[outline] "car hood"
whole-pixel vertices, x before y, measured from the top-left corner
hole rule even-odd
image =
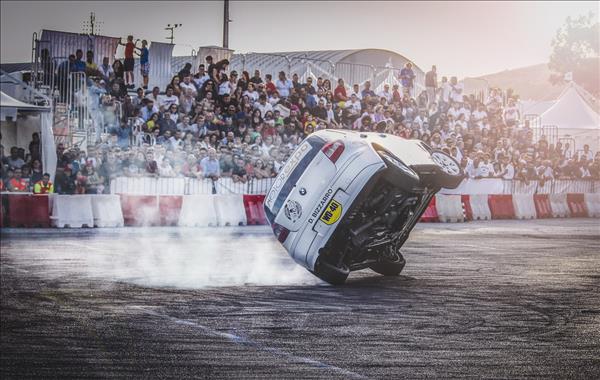
[[[371,133],[362,133],[358,136],[366,136],[364,137],[377,151],[377,146],[379,146],[393,155],[408,166],[421,165],[428,165],[435,164],[431,158],[431,152],[427,149],[429,148],[426,144],[419,140],[405,139],[394,135],[369,132]]]

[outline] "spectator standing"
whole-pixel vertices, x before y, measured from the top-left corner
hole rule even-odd
[[[403,89],[404,93],[410,96],[412,95],[412,89],[414,85],[413,83],[415,78],[415,75],[412,69],[412,64],[408,61],[403,68],[400,73],[400,79]]]
[[[146,90],[148,89],[149,75],[150,66],[149,57],[149,50],[147,46],[147,40],[142,40],[142,47],[137,50],[139,50],[140,64],[140,73],[143,79],[143,89]]]
[[[100,74],[105,82],[109,82],[110,78],[114,75],[114,71],[112,67],[110,66],[108,57],[103,57],[103,61],[101,65],[97,68]]]
[[[208,156],[204,158],[200,162],[201,168],[205,178],[210,178],[214,181],[218,180],[220,176],[220,164],[218,159],[216,158],[217,156],[216,150],[213,148],[208,149]]]
[[[437,91],[437,70],[435,65],[433,65],[430,71],[426,73],[425,79],[425,83],[428,101],[428,106],[435,101],[435,95]]]
[[[285,99],[285,98],[289,97],[291,89],[293,88],[293,84],[291,80],[287,79],[284,71],[280,71],[278,75],[278,79],[275,84],[276,89],[279,94],[280,97]]]
[[[133,35],[128,35],[126,44],[121,42],[123,41],[119,41],[119,44],[125,46],[125,50],[124,71],[125,76],[124,78],[126,87],[131,89],[135,88],[134,79],[134,58],[135,44],[133,41]]]

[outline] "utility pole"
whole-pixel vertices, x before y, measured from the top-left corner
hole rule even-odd
[[[182,24],[167,24],[167,27],[164,29],[170,31],[170,36],[168,37],[165,38],[171,41],[169,42],[172,44],[173,44],[174,38],[174,29],[175,29],[182,26]]]
[[[228,48],[229,32],[229,24],[232,20],[229,19],[229,0],[224,0],[224,9],[223,30],[223,48]]]

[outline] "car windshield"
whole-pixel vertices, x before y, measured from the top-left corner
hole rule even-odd
[[[279,212],[284,202],[307,167],[317,154],[321,150],[325,144],[325,140],[316,136],[310,136],[304,141],[309,144],[310,144],[311,148],[309,152],[305,155],[292,172],[282,187],[273,205],[270,209],[266,207],[266,216],[270,223],[273,224],[275,217]]]

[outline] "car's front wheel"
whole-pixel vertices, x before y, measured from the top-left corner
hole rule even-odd
[[[387,276],[397,276],[403,269],[405,265],[405,260],[399,250],[393,246],[389,246],[380,256],[378,262],[371,264],[370,268],[377,273]]]
[[[343,267],[339,267],[332,264],[320,257],[315,264],[314,273],[316,276],[332,285],[340,285],[344,284],[350,272],[349,268]]]
[[[465,176],[459,164],[455,159],[444,152],[436,150],[431,153],[431,159],[441,170],[440,175],[435,180],[436,184],[444,188],[453,189],[459,186]]]

